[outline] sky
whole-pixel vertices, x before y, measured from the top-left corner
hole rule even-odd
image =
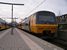
[[[13,13],[14,11],[13,16],[15,18],[17,18],[16,21],[19,22],[26,17],[27,17],[32,14],[38,11],[49,11],[54,12],[56,16],[61,16],[59,15],[67,14],[67,0],[0,0],[0,2],[5,2],[12,3],[16,3],[25,4],[22,6],[14,5],[14,6],[13,10],[14,9]],[[11,5],[8,5],[0,4],[0,18],[2,18],[8,22],[11,22],[11,18],[10,20],[11,16]]]

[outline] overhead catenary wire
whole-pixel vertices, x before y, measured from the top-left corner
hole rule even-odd
[[[26,16],[32,12],[33,11],[37,9],[35,8],[37,8],[45,2],[47,0],[44,0],[41,2],[35,7],[28,13],[27,14]]]

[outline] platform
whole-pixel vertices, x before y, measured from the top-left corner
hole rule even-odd
[[[32,35],[28,34],[28,33],[23,31],[16,28],[13,29],[13,35],[11,35],[11,27],[10,29],[0,32],[0,50],[64,50],[64,49],[57,46],[48,42],[41,39]]]

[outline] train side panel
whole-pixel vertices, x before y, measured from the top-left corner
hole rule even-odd
[[[25,19],[22,24],[23,24],[22,27],[22,29],[27,30],[25,31],[30,31],[30,21],[29,23],[30,19],[29,17]]]
[[[34,15],[30,16],[30,32],[36,33],[37,32],[36,27],[36,14],[32,14]]]

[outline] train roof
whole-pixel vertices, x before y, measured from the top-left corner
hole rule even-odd
[[[38,11],[34,13],[29,16],[36,14],[41,13],[49,13],[55,15],[55,13],[50,11]],[[27,17],[23,19],[23,21],[28,18],[29,17]]]
[[[55,13],[50,11],[39,11],[35,13],[42,13],[43,15],[43,13],[47,14],[47,13],[55,15]]]
[[[34,14],[41,13],[49,13],[55,15],[55,13],[51,11],[38,11],[36,12],[31,14],[30,16]]]
[[[0,23],[6,23],[6,21],[0,18]]]
[[[38,13],[44,12],[47,13],[51,13],[56,14],[54,12],[48,11],[37,11],[39,12],[35,12]]]

